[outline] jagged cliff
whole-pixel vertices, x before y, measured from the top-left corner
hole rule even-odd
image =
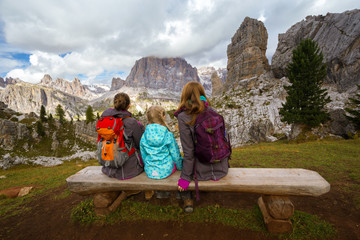
[[[49,113],[55,114],[55,109],[58,104],[61,104],[66,113],[68,117],[77,115],[78,114],[82,115],[82,113],[87,105],[87,101],[75,96],[67,94],[63,92],[44,86],[22,82],[17,84],[9,85],[4,89],[0,91],[0,101],[1,101],[8,105],[8,107],[18,112],[25,113],[35,112],[36,113],[40,113],[41,105],[44,105],[46,109]]]
[[[184,85],[191,81],[200,81],[199,77],[198,77],[196,68],[194,68],[183,59],[181,58],[165,58],[149,57],[145,57],[137,60],[129,75],[126,79],[126,86],[135,87],[142,87],[156,89],[165,89],[176,92],[181,92]]]
[[[274,73],[275,77],[280,78],[284,76],[287,63],[291,61],[293,49],[299,44],[302,39],[309,38],[317,42],[322,51],[327,67],[327,73],[326,83],[335,85],[338,91],[342,92],[352,89],[356,84],[360,84],[360,10],[356,9],[351,11],[347,11],[342,13],[329,13],[325,16],[309,16],[304,20],[297,23],[284,33],[279,35],[279,40],[277,48],[272,58],[271,67]]]
[[[71,82],[61,78],[57,78],[54,82],[50,75],[46,74],[45,74],[43,78],[41,80],[39,84],[40,85],[55,89],[71,95],[72,95],[85,99],[93,99],[97,97],[99,97],[99,95],[95,94],[91,89],[81,84],[80,79],[76,78]]]

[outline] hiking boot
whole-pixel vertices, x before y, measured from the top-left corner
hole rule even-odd
[[[185,199],[184,202],[184,212],[187,213],[192,213],[193,211],[193,200],[191,199]]]
[[[145,198],[146,200],[150,200],[154,194],[155,193],[154,190],[148,190],[150,191],[145,191]]]
[[[122,192],[125,192],[127,197],[128,197],[141,193],[141,191],[135,190],[126,190]]]
[[[170,192],[164,191],[156,191],[156,198],[159,199],[165,199],[170,197]]]

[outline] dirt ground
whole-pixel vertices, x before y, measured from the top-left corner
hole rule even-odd
[[[261,233],[249,231],[240,231],[234,228],[225,226],[218,224],[203,224],[168,222],[141,221],[137,222],[123,222],[112,225],[106,225],[102,226],[94,224],[90,226],[84,226],[72,223],[70,219],[70,213],[72,208],[86,198],[73,193],[68,197],[64,199],[54,200],[53,196],[61,194],[67,186],[64,186],[46,194],[38,197],[24,207],[31,207],[31,211],[25,211],[20,215],[4,219],[0,219],[0,239],[63,239],[82,239],[86,240],[95,239],[172,239],[192,239],[205,240],[214,239],[220,240],[227,239],[249,239],[254,240],[261,239],[277,239],[276,237],[268,238]],[[353,240],[360,239],[360,211],[355,209],[350,201],[345,197],[340,196],[335,190],[331,190],[330,192],[318,198],[312,197],[291,197],[295,209],[319,216],[334,225],[338,231],[338,236],[334,239],[347,240]],[[235,193],[211,193],[201,192],[201,200],[195,203],[195,207],[219,204],[229,208],[252,208],[256,202],[259,194]],[[153,197],[150,201],[155,204],[170,204],[172,200],[165,199],[160,200]],[[139,201],[145,201],[143,193],[132,197]]]

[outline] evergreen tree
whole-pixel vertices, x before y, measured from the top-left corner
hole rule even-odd
[[[40,116],[40,120],[41,122],[45,122],[47,120],[46,115],[46,111],[44,105],[41,105]]]
[[[345,108],[345,111],[349,114],[344,116],[353,123],[356,129],[356,130],[360,130],[360,85],[357,85],[357,86],[359,93],[356,94],[354,98],[349,98],[350,103],[351,107],[349,107]]]
[[[48,119],[50,121],[54,120],[53,119],[53,116],[50,112]]]
[[[282,121],[289,123],[304,124],[310,127],[315,127],[325,122],[329,119],[329,114],[324,109],[325,105],[330,102],[326,89],[321,89],[321,86],[326,75],[326,64],[322,63],[323,59],[323,55],[317,43],[309,39],[303,39],[293,53],[292,62],[289,63],[286,69],[287,75],[291,84],[290,86],[284,86],[288,94],[285,102],[279,112],[282,117]]]
[[[43,137],[44,135],[45,137],[45,130],[43,124],[42,125],[41,121],[37,121],[36,124],[36,130],[39,136]]]
[[[56,115],[59,119],[59,120],[62,125],[65,121],[65,112],[60,104],[58,104],[55,110],[56,111]]]
[[[97,117],[96,117],[98,121],[100,118],[99,112],[97,112],[97,113]]]
[[[93,108],[89,105],[86,111],[86,123],[92,122],[95,121],[95,116],[93,110]]]

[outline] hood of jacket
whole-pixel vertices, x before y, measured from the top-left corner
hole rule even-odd
[[[159,124],[150,124],[146,126],[146,130],[144,134],[145,144],[146,144],[152,147],[159,147],[165,145],[167,140],[166,135],[167,137],[168,130],[166,127]]]
[[[124,110],[121,110],[119,111],[114,108],[108,108],[110,109],[107,109],[102,113],[101,117],[114,117],[119,118],[130,117],[133,115],[129,112]]]

